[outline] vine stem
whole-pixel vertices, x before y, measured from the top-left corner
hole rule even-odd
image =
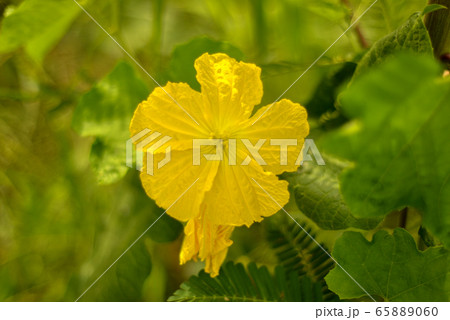
[[[358,23],[354,26],[354,30],[358,39],[359,42],[362,48],[367,49],[369,46],[368,42],[365,37],[362,31],[359,23]],[[351,5],[349,1],[350,0],[341,0],[341,3],[351,10],[350,20],[352,20],[354,15],[352,6]]]
[[[265,4],[265,0],[251,0],[251,6],[253,17],[253,25],[254,45],[257,50],[257,54],[258,58],[262,58],[266,52],[267,46],[267,42],[266,38],[267,34],[267,30],[266,19],[264,9]]]
[[[434,51],[435,57],[439,59],[447,65],[448,70],[450,66],[449,56],[450,52],[450,0],[429,0],[429,4],[439,4],[444,6],[449,9],[443,9],[432,12],[426,15],[425,20],[425,24],[428,30],[431,40]]]
[[[164,11],[165,7],[165,0],[156,0],[152,2],[152,8],[153,12],[152,12],[151,35],[151,53],[153,57],[152,66],[154,68],[159,72],[161,72],[161,58],[162,40],[163,18]]]

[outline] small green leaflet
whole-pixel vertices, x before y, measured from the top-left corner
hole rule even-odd
[[[434,12],[438,10],[445,9],[447,9],[448,8],[443,5],[434,3],[435,4],[431,4],[427,6],[426,6],[422,13],[424,15]]]
[[[306,276],[299,277],[298,273],[292,272],[286,272],[284,268],[280,266],[276,267],[273,276],[265,266],[257,267],[255,263],[250,263],[246,270],[242,264],[235,264],[231,261],[222,266],[218,277],[212,278],[202,270],[197,276],[193,276],[179,286],[181,287],[167,301],[193,301],[248,302],[279,301],[323,301],[322,288],[320,284],[312,281]]]

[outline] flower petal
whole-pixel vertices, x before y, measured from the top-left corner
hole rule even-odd
[[[171,145],[173,149],[183,150],[188,148],[192,148],[192,139],[209,136],[208,126],[205,121],[203,114],[203,101],[200,93],[190,88],[187,84],[181,83],[169,83],[164,88],[158,87],[149,95],[148,99],[140,103],[134,114],[130,127],[131,136],[135,136],[143,130],[149,129],[153,132],[158,132],[165,136],[172,137]]]
[[[205,213],[205,218],[209,220],[214,224],[237,226],[244,225],[250,226],[253,222],[262,220],[263,218],[274,214],[280,210],[280,206],[284,206],[289,201],[288,182],[280,180],[274,174],[265,172],[253,159],[248,166],[238,165],[229,165],[226,158],[219,166],[212,188],[205,195],[204,203]]]
[[[229,247],[233,242],[229,239],[234,228],[230,226],[217,225],[211,224],[208,220],[201,217],[201,218],[189,220],[185,228],[185,236],[180,254],[180,264],[183,264],[192,259],[195,260],[199,259],[206,262],[205,267],[205,271],[211,274],[211,277],[216,277],[219,273],[219,269],[225,258]]]
[[[165,165],[158,169],[158,164],[162,162],[166,155],[160,152],[153,154],[153,175],[149,174],[149,167],[147,161],[148,155],[144,153],[144,162],[143,170],[140,177],[144,188],[147,194],[150,198],[154,199],[157,205],[167,210],[167,214],[179,220],[184,221],[195,218],[200,212],[200,205],[202,202],[206,191],[210,190],[219,165],[218,161],[208,161],[203,158],[200,165],[193,165],[193,154],[192,150],[176,150],[171,152],[171,160]],[[206,152],[214,152],[214,147],[210,147]]]
[[[253,110],[254,106],[260,103],[263,92],[260,77],[261,69],[253,64],[238,62],[224,54],[209,54],[205,53],[195,61],[195,68],[197,71],[197,79],[201,86],[201,90],[204,100],[206,113],[208,117],[207,121],[211,123],[214,129],[221,129],[225,131],[237,123],[248,118]]]
[[[236,133],[236,137],[242,139],[249,139],[253,146],[260,139],[266,139],[266,141],[259,150],[259,154],[266,164],[262,166],[264,170],[277,174],[287,171],[294,171],[299,167],[295,163],[301,152],[304,142],[305,137],[309,134],[309,125],[307,121],[307,113],[304,107],[289,100],[284,99],[270,106],[270,104],[258,110],[243,126],[243,128]],[[281,157],[280,148],[280,144],[286,143],[287,152]],[[288,145],[293,143],[297,145]],[[283,162],[284,158],[287,161]]]

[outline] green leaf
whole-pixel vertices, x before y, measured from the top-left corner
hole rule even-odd
[[[171,81],[188,83],[193,89],[200,90],[200,86],[196,79],[196,72],[194,66],[194,62],[198,57],[207,52],[211,54],[216,53],[224,53],[237,60],[242,60],[243,56],[242,52],[237,48],[226,42],[213,40],[207,37],[199,37],[176,47],[173,52],[168,71]]]
[[[410,51],[421,54],[426,54],[432,56],[433,52],[430,38],[428,32],[424,23],[422,13],[418,12],[412,15],[405,23],[396,30],[390,34],[376,42],[364,56],[359,63],[354,75],[355,78],[370,67],[378,65],[387,58],[397,52],[402,51]]]
[[[82,136],[100,136],[109,137],[116,132],[121,131],[117,134],[123,134],[126,130],[126,136],[129,136],[128,129],[131,117],[139,102],[147,96],[148,90],[145,84],[136,74],[133,68],[129,63],[122,61],[115,66],[111,73],[107,75],[88,92],[82,96],[80,101],[74,112],[72,124],[73,128]]]
[[[418,209],[423,213],[423,224],[448,247],[450,243],[450,183],[449,179],[450,165],[450,141],[447,134],[448,130],[450,91],[450,83],[437,77],[440,73],[439,65],[431,58],[412,55],[401,55],[358,79],[342,96],[342,108],[346,115],[355,120],[352,124],[328,135],[324,142],[324,148],[330,152],[354,162],[354,167],[345,171],[341,177],[341,188],[345,201],[354,215],[361,217],[379,217],[409,205]]]
[[[123,160],[125,156],[123,152],[123,140],[112,139],[110,140],[106,138],[97,138],[92,145],[90,156],[90,163],[92,168],[96,174],[98,183],[101,184],[107,184],[115,182],[124,176],[128,170]]]
[[[72,125],[75,131],[82,136],[92,136],[97,137],[92,147],[90,160],[93,168],[96,173],[98,182],[103,185],[115,182],[122,178],[128,170],[126,166],[126,142],[129,137],[129,124],[134,111],[137,106],[148,94],[148,90],[145,84],[136,74],[131,66],[125,62],[120,62],[109,75],[104,78],[82,97],[73,114]]]
[[[380,231],[375,234],[371,242],[367,241],[359,232],[346,232],[336,242],[333,252],[333,256],[350,275],[371,295],[375,298],[381,298],[387,301],[447,301],[448,297],[445,288],[445,282],[448,271],[448,251],[441,247],[431,248],[425,251],[418,251],[411,235],[403,229],[397,228],[392,235],[384,231]],[[326,282],[331,290],[338,294],[341,299],[349,299],[362,298],[365,294],[361,289],[341,268],[335,267],[326,278]]]
[[[431,13],[435,11],[443,9],[447,9],[448,8],[443,5],[434,3],[426,6],[422,13],[423,16],[427,14]]]
[[[45,1],[35,0],[25,0],[9,15],[2,21],[0,32],[0,53],[8,53],[24,46],[26,52],[36,61],[40,63],[48,52],[65,33],[80,11],[78,6],[72,0],[49,0]]]
[[[289,181],[295,201],[299,210],[316,223],[320,228],[328,230],[338,230],[352,227],[367,230],[374,229],[382,219],[366,218],[357,218],[354,216],[344,200],[339,189],[339,183],[338,178],[344,168],[348,168],[348,163],[340,161],[331,157],[324,157],[326,165],[320,166],[312,162],[305,162],[300,169],[296,173],[286,174],[286,180]]]
[[[146,247],[143,241],[139,241],[117,261],[79,301],[112,301],[129,302],[142,301],[142,292],[145,279],[150,275],[152,265],[150,256]]]
[[[217,277],[212,278],[202,270],[197,276],[193,276],[185,282],[181,284],[180,288],[167,300],[170,301],[238,301],[245,301],[249,302],[258,301],[323,301],[321,290],[321,286],[313,282],[306,276],[300,277],[294,272],[287,273],[282,266],[276,267],[273,275],[271,275],[265,266],[257,267],[255,263],[250,263],[245,271],[243,264],[236,264],[229,262],[221,267],[220,273]]]

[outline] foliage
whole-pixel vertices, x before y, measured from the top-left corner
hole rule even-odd
[[[433,59],[433,49],[445,47],[444,28],[433,34],[426,16],[447,10],[438,5],[426,6],[426,0],[378,0],[352,28],[342,34],[371,5],[374,0],[190,1],[111,0],[78,1],[117,42],[113,41],[71,0],[6,0],[0,4],[0,301],[73,301],[82,295],[80,301],[368,301],[368,295],[347,275],[347,271],[374,299],[386,301],[448,301],[448,250],[450,243],[450,147],[448,138],[450,89],[449,77],[443,77],[443,66]],[[271,104],[281,96],[306,106],[311,134],[327,165],[305,162],[297,172],[285,173],[279,177],[289,182],[291,200],[284,211],[249,228],[235,228],[227,261],[214,279],[200,269],[201,262],[178,266],[183,225],[170,217],[146,195],[139,181],[139,172],[124,165],[130,120],[137,106],[157,84],[135,65],[136,61],[163,86],[170,82],[185,82],[199,91],[192,62],[204,52],[221,52],[261,67],[264,92],[263,105]],[[150,227],[138,242],[133,242]],[[122,48],[136,60],[129,59]]]
[[[374,229],[379,223],[381,219],[367,218],[356,218],[352,213],[348,206],[343,199],[339,189],[339,183],[338,178],[341,172],[348,167],[348,163],[343,162],[328,156],[324,158],[326,166],[319,166],[311,162],[305,162],[296,174],[285,174],[286,179],[289,181],[292,188],[292,193],[299,210],[315,222],[321,228],[327,230],[335,230],[346,229],[351,227],[368,230]]]
[[[449,82],[436,79],[440,68],[431,58],[404,55],[382,65],[379,69],[358,79],[341,97],[342,108],[349,117],[358,121],[328,137],[326,144],[328,150],[355,162],[355,166],[344,172],[341,178],[341,189],[345,200],[354,214],[360,217],[378,217],[405,206],[412,206],[423,211],[423,224],[448,246],[450,240],[448,211],[449,185],[448,179],[450,150],[449,142],[444,134],[450,112],[447,106],[450,92]],[[372,112],[376,107],[377,113]]]
[[[337,71],[333,70],[330,74],[322,78],[320,82],[317,86],[311,98],[305,106],[310,110],[309,115],[317,117],[322,115],[327,112],[335,111],[335,101],[340,89],[353,75],[357,65],[353,62],[346,62],[338,66],[339,67]]]
[[[278,258],[279,265],[277,265],[272,276],[265,266],[258,267],[252,262],[247,267],[248,271],[240,264],[234,264],[230,262],[223,266],[218,277],[214,278],[202,271],[198,276],[194,276],[182,284],[168,301],[337,301],[336,295],[329,291],[323,279],[334,264],[328,255],[319,247],[313,241],[304,231],[305,229],[312,237],[316,236],[307,225],[300,226],[297,221],[290,221],[283,223],[265,223],[267,238]]]
[[[267,238],[277,257],[279,264],[285,268],[289,272],[293,272],[301,276],[306,276],[321,286],[323,295],[325,300],[334,300],[335,296],[328,288],[324,281],[324,277],[331,269],[334,265],[334,262],[329,255],[325,245],[316,243],[313,240],[316,236],[309,226],[294,219],[295,220],[276,224],[270,223],[266,223],[267,229]]]
[[[279,263],[283,265],[289,272],[295,272],[301,275],[306,275],[315,281],[320,281],[328,272],[332,267],[334,263],[330,258],[312,239],[317,235],[305,224],[301,225],[298,221],[294,220],[279,224],[268,224],[267,237],[278,258]],[[325,245],[321,244],[322,248]]]
[[[44,2],[37,0],[29,0],[24,2],[10,13],[2,22],[2,33],[0,39],[0,54],[10,52],[24,46],[26,53],[40,63],[47,53],[66,32],[70,25],[79,13],[79,8],[70,0],[48,0]]]
[[[357,76],[369,67],[377,65],[396,52],[403,51],[411,51],[420,54],[427,54],[432,55],[432,49],[430,37],[423,21],[423,17],[422,13],[416,12],[409,18],[405,24],[374,44],[358,64],[355,74]]]
[[[430,248],[424,252],[417,250],[413,237],[403,229],[397,228],[392,235],[383,230],[376,233],[370,243],[360,233],[352,232],[346,232],[336,243],[332,254],[340,263],[343,268],[372,296],[381,298],[385,301],[447,301],[448,297],[445,286],[445,281],[448,271],[448,251],[440,247]],[[347,274],[339,267],[335,267],[326,278],[327,283],[330,289],[338,294],[341,299],[348,299],[361,298],[365,294],[357,284],[349,278]]]
[[[427,4],[427,0],[400,0],[394,1],[378,0],[370,11],[366,13],[365,17],[360,22],[362,30],[366,30],[367,37],[373,43],[388,34],[399,28],[410,17],[412,13],[421,11]],[[368,0],[349,0],[355,9],[355,16],[359,16],[374,1]]]
[[[180,289],[171,296],[168,301],[244,301],[248,302],[267,301],[298,301],[302,302],[313,301],[322,301],[321,286],[316,283],[311,281],[307,276],[299,277],[297,273],[293,272],[287,272],[282,266],[277,266],[273,275],[271,275],[265,266],[258,267],[253,263],[249,264],[246,271],[242,264],[236,264],[229,262],[221,268],[219,276],[212,278],[202,270],[197,276],[193,276],[188,280],[182,284]]]
[[[242,60],[243,56],[242,52],[237,48],[226,42],[218,41],[205,37],[200,37],[178,46],[173,51],[168,73],[171,80],[175,82],[185,82],[189,84],[191,88],[200,91],[200,86],[196,79],[196,72],[194,66],[194,61],[205,52],[212,54],[215,53],[224,53],[237,60]]]
[[[144,243],[137,243],[118,260],[116,264],[111,267],[105,275],[98,280],[93,288],[87,291],[85,295],[79,297],[79,301],[87,300],[88,301],[141,301],[143,286],[145,280],[150,273],[152,265],[149,253]]]
[[[82,136],[95,136],[96,138],[91,150],[91,164],[97,175],[98,183],[107,184],[115,182],[122,178],[128,170],[125,164],[126,156],[122,143],[127,140],[129,135],[128,128],[133,112],[137,104],[146,98],[148,91],[147,87],[136,75],[132,67],[127,62],[120,62],[113,71],[82,97],[73,114],[72,127]]]

